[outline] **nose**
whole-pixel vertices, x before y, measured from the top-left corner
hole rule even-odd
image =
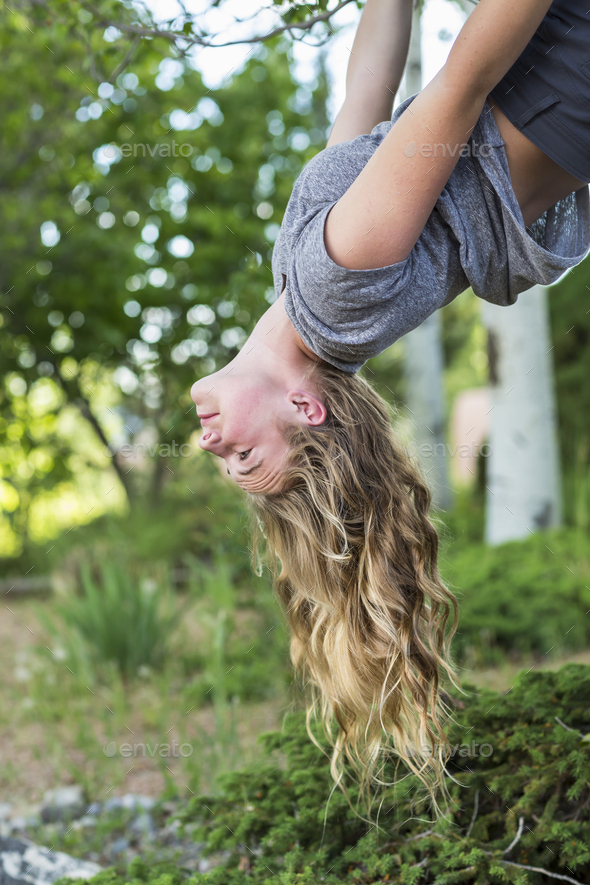
[[[197,399],[199,390],[199,386],[200,382],[198,381],[192,385],[190,393],[191,398],[196,405],[197,403]]]
[[[205,450],[214,451],[217,446],[221,441],[221,437],[218,431],[210,429],[206,429],[199,440],[199,446]]]
[[[213,375],[204,376],[192,384],[190,394],[191,398],[196,404],[198,407],[200,401],[202,402],[207,399],[212,390],[214,389],[216,381],[215,376],[216,373]],[[217,410],[211,407],[208,411],[212,412]]]

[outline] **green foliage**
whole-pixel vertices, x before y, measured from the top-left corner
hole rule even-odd
[[[550,289],[550,305],[559,414],[563,442],[588,440],[590,432],[587,416],[590,412],[590,387],[587,382],[590,375],[590,316],[588,312],[588,286],[590,282],[590,258],[588,258]]]
[[[299,170],[325,140],[325,78],[319,70],[315,91],[301,87],[290,74],[291,55],[273,41],[251,53],[243,71],[228,85],[212,91],[204,86],[199,73],[179,59],[163,58],[169,47],[165,40],[139,41],[130,68],[117,73],[125,53],[76,19],[80,4],[67,3],[62,18],[40,23],[32,7],[33,22],[22,13],[2,12],[0,98],[3,119],[0,208],[7,227],[0,247],[2,299],[0,338],[0,457],[3,473],[0,498],[15,533],[26,540],[30,532],[30,504],[60,483],[86,482],[85,467],[99,473],[114,470],[128,498],[158,506],[182,459],[163,456],[145,460],[146,470],[131,470],[125,459],[74,451],[79,428],[64,432],[60,423],[66,409],[77,411],[102,449],[148,436],[151,446],[186,443],[197,428],[189,391],[195,378],[214,371],[233,357],[272,298],[270,259],[279,221]],[[13,83],[20,83],[17,102]]]
[[[114,662],[123,678],[128,679],[136,675],[139,667],[161,668],[169,652],[171,640],[187,608],[193,602],[190,598],[181,607],[167,584],[140,578],[110,563],[104,563],[96,569],[97,581],[86,565],[82,565],[82,587],[79,595],[71,594],[63,601],[53,603],[53,616],[49,616],[41,607],[36,607],[39,618],[65,652],[66,658],[88,670],[96,669],[99,674],[101,666]]]
[[[441,558],[440,566],[443,577],[458,598],[460,611],[458,631],[452,643],[456,658],[471,667],[499,663],[508,653],[517,656],[532,652],[544,655],[551,651],[578,651],[590,646],[590,620],[585,614],[590,608],[590,546],[587,533],[565,529],[535,534],[523,541],[515,541],[491,548],[483,544],[449,545]]]
[[[590,411],[590,315],[588,302],[590,279],[590,258],[586,258],[580,265],[568,273],[561,282],[551,288],[550,305],[552,335],[554,350],[555,376],[565,493],[566,513],[569,522],[587,531],[590,527],[590,425],[588,419]]]
[[[135,500],[127,511],[121,514],[107,514],[85,526],[78,526],[69,534],[56,539],[51,556],[54,564],[61,562],[65,570],[76,569],[78,562],[102,556],[113,558],[132,569],[166,563],[180,567],[188,552],[205,566],[211,565],[218,551],[231,564],[236,576],[249,579],[253,574],[248,559],[249,536],[243,509],[241,492],[217,470],[212,470],[211,456],[199,450],[189,459],[177,459],[183,462],[174,466],[175,475],[165,487],[159,502]],[[30,552],[36,567],[42,567],[46,551],[44,547],[39,553]]]
[[[299,885],[394,882],[406,885],[452,885],[459,882],[474,885],[509,882],[521,885],[545,885],[551,873],[576,884],[590,880],[590,666],[570,664],[557,672],[520,672],[513,688],[504,694],[474,690],[462,709],[457,709],[449,736],[454,753],[448,765],[451,804],[446,818],[432,824],[428,800],[416,799],[418,785],[410,774],[386,795],[375,826],[368,825],[352,812],[340,791],[333,789],[326,756],[308,739],[302,713],[287,715],[283,730],[260,736],[265,759],[238,772],[219,776],[217,794],[194,797],[180,816],[184,824],[196,825],[195,838],[205,843],[205,854],[227,851],[226,859],[209,872],[185,876],[190,885]],[[124,874],[109,870],[90,880],[93,884],[174,881],[171,868],[146,870],[137,860]]]
[[[220,724],[223,717],[230,714],[230,700],[250,701],[263,700],[273,697],[291,681],[287,634],[284,618],[277,604],[269,581],[256,581],[255,585],[236,582],[234,572],[226,559],[218,555],[212,568],[204,568],[203,564],[193,559],[187,561],[191,567],[193,591],[200,602],[198,612],[199,623],[205,628],[205,640],[182,660],[188,673],[200,672],[191,689],[191,698],[195,703],[212,702]]]
[[[105,68],[113,66],[113,58],[118,60],[117,70],[121,69],[133,54],[140,37],[166,44],[174,54],[183,57],[196,47],[209,45],[220,46],[226,45],[226,23],[229,17],[235,17],[236,11],[231,3],[225,4],[225,0],[209,0],[196,12],[191,12],[185,5],[178,8],[158,7],[156,18],[146,3],[122,3],[106,0],[98,7],[76,0],[64,0],[56,11],[53,7],[38,8],[34,1],[24,0],[19,9],[28,9],[32,26],[47,28],[57,22],[78,36],[88,50],[85,66],[98,81],[107,78]],[[365,0],[341,0],[329,10],[328,0],[312,0],[306,3],[294,2],[287,4],[282,0],[271,0],[276,12],[274,28],[269,31],[267,17],[263,15],[257,23],[255,12],[245,20],[250,24],[254,18],[254,27],[249,27],[242,34],[243,43],[254,43],[272,40],[271,32],[283,32],[287,40],[301,41],[313,27],[313,37],[321,45],[333,35],[335,26],[330,17],[347,3],[354,3],[360,11]],[[111,33],[106,48],[99,38],[107,24]],[[206,15],[208,9],[222,10],[221,27],[219,18]],[[301,25],[295,30],[290,30],[294,23]],[[129,47],[129,40],[133,35],[136,39]],[[230,44],[238,41],[233,34]],[[420,6],[424,0],[416,0]]]

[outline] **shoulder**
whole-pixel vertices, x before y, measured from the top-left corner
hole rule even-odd
[[[289,204],[295,203],[305,212],[317,205],[338,200],[348,189],[360,173],[372,155],[391,129],[392,123],[389,119],[379,124],[369,133],[358,136],[352,140],[338,143],[324,149],[309,161],[302,170],[295,184]]]

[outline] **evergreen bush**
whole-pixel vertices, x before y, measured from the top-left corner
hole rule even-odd
[[[539,654],[580,651],[590,646],[590,585],[590,545],[587,533],[570,529],[559,529],[530,536],[526,539],[489,547],[483,544],[455,545],[441,555],[440,567],[443,578],[458,599],[460,609],[458,630],[453,640],[453,653],[457,661],[470,667],[500,664],[508,655]]]
[[[387,791],[373,824],[368,824],[352,811],[342,793],[333,786],[326,757],[308,738],[302,711],[287,714],[282,732],[261,734],[263,760],[236,772],[219,776],[217,794],[194,797],[180,814],[181,822],[194,826],[194,837],[205,844],[205,855],[222,853],[223,862],[206,873],[191,873],[167,864],[149,866],[136,859],[122,875],[112,868],[91,879],[92,885],[180,885],[304,885],[393,882],[403,885],[490,885],[494,883],[545,885],[550,882],[590,883],[590,666],[569,663],[557,671],[521,671],[512,689],[502,694],[468,685],[465,703],[458,702],[449,734],[454,753],[448,764],[448,786],[453,799],[446,818],[433,824],[427,796],[419,797],[416,777],[408,776]],[[356,795],[353,785],[348,790],[353,802]]]

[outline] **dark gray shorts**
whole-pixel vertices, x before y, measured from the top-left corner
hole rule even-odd
[[[537,31],[519,58],[491,93],[491,97],[508,118],[524,135],[564,169],[584,182],[590,182],[590,0],[555,0]]]

